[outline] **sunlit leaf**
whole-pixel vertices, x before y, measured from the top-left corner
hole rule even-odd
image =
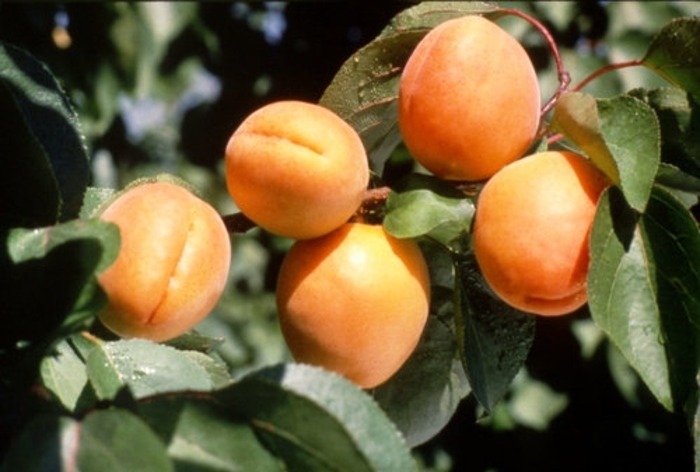
[[[653,110],[642,101],[630,96],[620,96],[608,99],[596,99],[586,94],[575,92],[562,95],[555,108],[551,127],[563,134],[586,154],[615,184],[620,186],[626,198],[636,210],[643,211],[649,197],[660,159],[660,138],[659,123]]]
[[[700,19],[696,17],[686,17],[673,20],[664,26],[651,43],[642,61],[644,65],[657,73],[673,84],[689,92],[694,96],[696,101],[700,101]]]
[[[404,238],[413,238],[424,235],[430,235],[439,241],[446,244],[461,234],[469,232],[474,211],[474,203],[466,195],[452,186],[436,178],[426,175],[414,174],[395,187],[387,200],[385,208],[386,215],[383,222],[388,232],[397,237]]]
[[[654,189],[647,211],[640,216],[630,208],[617,190],[613,188],[601,200],[591,236],[591,266],[589,276],[589,305],[593,319],[616,345],[661,404],[671,411],[683,405],[693,390],[698,364],[698,342],[700,338],[700,272],[697,262],[700,258],[700,233],[690,213],[668,193],[658,188]]]
[[[230,387],[218,392],[216,396],[221,403],[249,421],[268,446],[285,464],[289,470],[320,471],[342,470],[363,471],[414,471],[416,467],[409,450],[399,432],[369,395],[339,376],[314,367],[296,364],[285,364],[271,367],[252,373]]]
[[[183,352],[171,347],[139,339],[99,342],[89,354],[86,361],[88,378],[100,399],[111,399],[126,385],[136,399],[161,393],[191,390],[196,391],[210,391],[213,387],[213,381],[206,367]]]

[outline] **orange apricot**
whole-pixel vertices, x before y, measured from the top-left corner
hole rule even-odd
[[[493,22],[480,16],[471,15],[445,21],[434,28],[419,42],[406,63],[400,80],[398,104],[398,120],[403,139],[409,151],[418,162],[437,177],[449,180],[472,181],[486,179],[507,164],[521,157],[532,143],[538,129],[540,117],[540,91],[537,76],[529,56],[517,40]]]
[[[473,248],[478,264],[487,283],[500,298],[515,308],[531,313],[550,316],[568,314],[587,303],[586,283],[589,264],[588,240],[599,197],[611,182],[587,158],[571,152],[548,151],[532,155],[510,164],[494,175],[484,186],[478,198],[473,231]]]
[[[400,368],[416,347],[427,320],[430,298],[429,275],[425,260],[417,244],[411,239],[398,239],[388,234],[382,226],[359,223],[347,223],[336,230],[317,239],[297,241],[286,255],[279,273],[277,289],[277,302],[282,331],[293,357],[300,362],[317,365],[340,374],[364,388],[371,388],[384,382]]]
[[[298,101],[279,101],[267,105],[250,114],[233,133],[226,147],[226,176],[229,193],[241,212],[262,228],[279,235],[297,239],[318,237],[333,230],[348,221],[360,205],[369,180],[369,165],[362,141],[356,131],[347,123],[332,111],[319,105]]]
[[[138,337],[160,342],[168,340],[184,333],[208,315],[218,301],[226,284],[230,265],[231,245],[230,238],[221,218],[214,208],[180,185],[159,181],[137,185],[127,190],[112,202],[100,216],[104,220],[115,223],[120,229],[121,244],[117,260],[97,278],[109,299],[108,306],[98,315],[103,324],[117,335],[127,338]]]

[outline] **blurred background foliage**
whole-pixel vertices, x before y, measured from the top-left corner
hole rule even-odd
[[[0,3],[0,40],[22,47],[46,63],[63,85],[79,114],[96,187],[120,188],[135,178],[167,171],[192,183],[223,215],[237,211],[226,191],[222,160],[227,138],[245,116],[266,102],[292,98],[317,102],[336,71],[351,54],[378,34],[393,16],[413,3],[386,2],[196,2]],[[490,417],[483,417],[473,401],[464,401],[447,429],[416,451],[426,470],[522,471],[535,470],[692,470],[692,441],[682,417],[669,414],[654,402],[628,366],[585,315],[563,319],[538,319],[536,339],[526,367],[516,379],[510,393]],[[551,30],[575,85],[602,65],[641,57],[654,34],[673,17],[700,14],[699,2],[500,2],[535,16]],[[236,375],[289,357],[276,324],[274,286],[277,268],[290,242],[256,230],[231,236],[234,250],[230,286],[214,314],[199,327],[202,332],[222,338],[221,353]],[[545,41],[531,26],[519,18],[505,18],[500,22],[527,47],[539,72],[545,101],[557,88],[557,76]],[[598,96],[612,96],[636,87],[653,87],[667,85],[653,73],[637,68],[605,74],[583,90]]]

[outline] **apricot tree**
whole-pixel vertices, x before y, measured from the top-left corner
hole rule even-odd
[[[590,334],[582,347],[604,348],[624,395],[635,400],[640,389],[670,418],[681,418],[689,443],[700,443],[698,388],[700,329],[700,232],[697,219],[700,178],[697,107],[700,100],[700,20],[687,15],[664,23],[637,59],[609,64],[575,78],[547,25],[521,10],[477,2],[425,2],[400,11],[377,36],[346,58],[316,104],[288,100],[293,106],[236,123],[220,150],[220,173],[212,180],[227,198],[188,192],[170,175],[166,199],[150,198],[147,184],[111,188],[92,185],[89,153],[80,123],[80,94],[69,96],[51,70],[27,51],[7,43],[0,43],[0,99],[5,113],[0,138],[7,169],[1,174],[0,202],[3,325],[0,352],[0,471],[32,470],[169,471],[178,470],[429,471],[419,449],[453,425],[458,408],[473,404],[482,422],[502,420],[504,404],[521,390],[543,318],[535,314],[566,314]],[[274,240],[269,250],[284,259],[272,274],[279,283],[277,293],[263,300],[279,310],[277,347],[288,350],[274,362],[236,370],[228,361],[226,329],[207,331],[200,317],[254,311],[237,290],[241,238],[251,234]],[[418,45],[433,32],[464,18],[481,49],[439,89],[441,69],[464,65],[443,56],[415,78],[409,68],[414,50],[433,61]],[[514,25],[539,37],[556,76],[527,83],[487,46],[499,43],[530,67],[505,25]],[[146,298],[150,315],[172,302],[193,317],[165,334],[121,329],[112,321]],[[590,92],[613,72],[636,68],[655,74],[664,86],[631,88],[607,97]],[[456,162],[453,149],[479,150],[482,137],[487,145],[467,162],[499,161],[488,173],[454,173],[432,163]],[[471,69],[493,62],[523,95],[525,112],[517,108],[507,82],[470,80]],[[423,167],[411,139],[435,139],[443,126],[452,141],[464,126],[464,146],[434,144]],[[415,100],[424,80],[430,88],[418,115],[402,102],[402,90]],[[173,60],[157,37],[174,37],[174,29],[154,33],[152,54]],[[125,216],[111,218],[109,209],[136,190],[144,192],[124,207]],[[479,114],[460,110],[461,92],[477,100]],[[556,301],[556,309],[532,309],[532,297]],[[463,112],[471,124],[486,116],[486,130],[460,122]],[[529,169],[526,165],[543,156],[557,158]],[[158,274],[158,289],[149,286],[147,274]],[[125,294],[116,296],[112,284],[125,284]],[[690,449],[684,464],[700,465]],[[509,148],[507,159],[497,155],[499,145]],[[511,135],[508,128],[522,124],[525,131]],[[447,44],[438,54],[459,54]],[[174,75],[187,77],[188,62]]]

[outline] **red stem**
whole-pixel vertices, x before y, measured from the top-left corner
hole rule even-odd
[[[530,15],[516,9],[506,8],[502,10],[507,14],[514,15],[527,21],[537,29],[544,38],[553,56],[557,70],[557,74],[559,81],[559,86],[550,99],[546,102],[541,111],[541,116],[544,117],[553,107],[560,96],[567,91],[572,78],[569,73],[565,68],[555,40],[547,28],[541,23]]]
[[[609,64],[596,70],[577,85],[571,91],[579,91],[589,83],[593,80],[607,72],[633,66],[638,66],[643,64],[642,60],[638,59],[634,60],[611,64]]]

